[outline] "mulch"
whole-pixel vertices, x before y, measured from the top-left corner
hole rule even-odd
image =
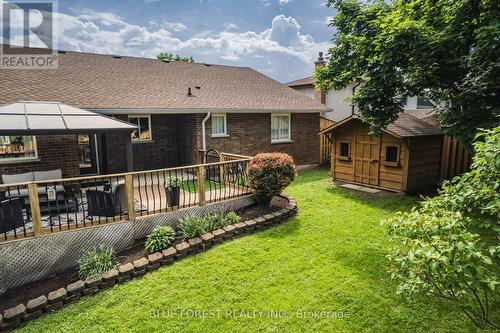
[[[10,290],[0,296],[0,313],[9,308],[16,306],[21,303],[25,304],[30,300],[49,293],[60,288],[65,287],[69,284],[78,280],[77,266],[65,271],[49,277],[43,280],[36,281]],[[243,222],[281,209],[288,205],[288,201],[280,197],[275,197],[271,203],[270,207],[264,207],[257,205],[248,207],[237,212],[241,217]],[[138,240],[132,247],[124,250],[117,253],[117,260],[122,264],[131,263],[136,260],[148,255],[144,248],[144,240]],[[176,239],[173,244],[174,245],[182,241],[182,239]]]

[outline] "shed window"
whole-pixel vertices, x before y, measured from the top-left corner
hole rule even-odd
[[[0,163],[4,162],[20,160],[29,159],[37,159],[37,154],[36,141],[34,136],[0,136]]]
[[[339,156],[340,155],[342,157],[349,157],[350,155],[350,144],[347,142],[340,142]]]
[[[134,116],[132,115],[128,117],[128,121],[133,124],[138,126],[139,128],[133,132],[132,131],[131,138],[132,136],[132,141],[137,142],[144,141],[148,141],[152,140],[151,123],[151,119],[149,115],[145,116]]]
[[[397,146],[387,146],[386,148],[386,152],[385,161],[388,162],[399,162],[399,147]]]
[[[214,114],[211,116],[212,122],[212,137],[220,137],[227,136],[227,125],[226,114]]]

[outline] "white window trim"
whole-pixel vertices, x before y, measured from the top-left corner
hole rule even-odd
[[[214,113],[213,115],[212,113],[211,119],[212,123],[211,124],[211,128],[212,134],[211,132],[211,137],[215,138],[228,137],[229,137],[228,133],[227,122],[227,114],[225,113]],[[224,133],[214,133],[213,130],[214,130],[213,123],[213,117],[219,117],[222,116],[224,120]]]
[[[271,114],[271,143],[289,143],[293,142],[291,138],[292,138],[291,127],[291,114],[289,113],[275,113]],[[286,139],[272,139],[272,118],[278,116],[282,116],[280,117],[286,116],[289,118],[288,125],[288,138]]]
[[[143,143],[152,142],[153,140],[153,133],[151,121],[151,115],[133,114],[129,114],[127,119],[128,119],[129,123],[130,118],[148,118],[149,129],[150,133],[150,138],[148,139],[132,139],[132,143]]]
[[[33,142],[34,152],[35,156],[25,157],[5,158],[0,158],[0,164],[13,164],[17,163],[28,162],[39,161],[38,150],[36,136],[32,136],[33,138]],[[31,135],[26,135],[29,136]]]

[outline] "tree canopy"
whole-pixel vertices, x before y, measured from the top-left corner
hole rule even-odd
[[[491,128],[499,123],[500,105],[500,65],[498,44],[500,39],[500,3],[496,0],[410,0],[382,1],[329,0],[327,5],[338,10],[338,14],[332,20],[330,24],[335,30],[333,46],[328,50],[328,60],[326,66],[316,71],[317,87],[326,92],[332,89],[341,89],[361,78],[364,82],[356,91],[351,100],[357,105],[362,116],[372,127],[373,132],[377,132],[395,120],[403,109],[403,96],[424,96],[437,105],[437,119],[443,128],[450,134],[471,142],[478,128]]]
[[[181,61],[193,63],[195,62],[193,57],[184,57],[177,54],[175,56],[171,53],[163,53],[163,52],[156,56],[159,60],[170,61]]]

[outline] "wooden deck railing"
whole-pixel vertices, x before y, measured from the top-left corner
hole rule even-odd
[[[246,156],[223,153],[219,162],[163,169],[116,174],[42,181],[14,184],[0,185],[0,242],[39,236],[45,234],[68,230],[97,226],[125,220],[133,220],[152,215],[229,199],[251,194],[246,184],[246,167],[250,158]]]

